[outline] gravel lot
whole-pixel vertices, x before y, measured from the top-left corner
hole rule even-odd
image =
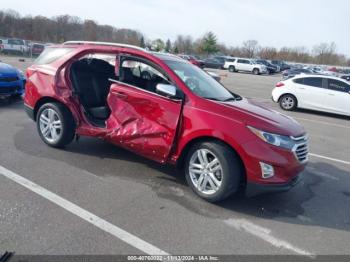
[[[284,114],[291,116],[304,125],[310,136],[312,154],[302,182],[287,193],[263,195],[248,198],[239,196],[218,204],[207,203],[195,196],[186,185],[184,178],[171,167],[164,167],[97,139],[83,138],[63,150],[51,149],[40,140],[34,123],[24,114],[22,100],[0,101],[0,166],[12,171],[88,211],[115,226],[170,254],[300,254],[304,255],[337,254],[350,254],[350,142],[349,138],[350,126],[349,118],[303,110]],[[14,251],[19,254],[145,254],[138,249],[122,241],[111,232],[107,232],[2,175],[0,170],[0,250]],[[270,100],[271,90],[281,76],[262,76],[213,70],[226,76],[222,81],[229,89],[244,96],[256,99],[280,112],[279,107]],[[19,62],[17,58],[0,56],[1,60],[24,70],[32,61]]]

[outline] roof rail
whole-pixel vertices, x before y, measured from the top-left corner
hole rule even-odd
[[[66,41],[68,42],[64,42],[63,45],[103,45],[108,46],[123,47],[130,48],[142,51],[147,51],[146,49],[133,45],[124,44],[118,43],[106,42],[88,41]]]

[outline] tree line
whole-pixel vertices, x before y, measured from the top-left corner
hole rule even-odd
[[[157,51],[163,51],[175,53],[194,54],[205,56],[209,56],[215,54],[227,55],[239,57],[268,59],[275,60],[282,60],[300,63],[307,63],[333,65],[350,66],[350,59],[344,55],[337,52],[336,44],[334,42],[315,45],[311,50],[303,46],[295,47],[283,47],[278,49],[274,47],[259,45],[258,41],[254,40],[249,40],[245,41],[239,46],[228,46],[219,42],[216,35],[212,32],[208,32],[198,39],[194,39],[188,35],[178,35],[173,42],[169,39],[165,40],[159,38],[154,40],[148,39],[140,32],[135,30],[119,28],[108,25],[102,25],[93,20],[88,19],[84,20],[76,16],[62,15],[49,18],[44,16],[21,16],[18,12],[11,10],[0,10],[0,36],[18,38],[49,43],[59,43],[71,40],[102,41],[123,43],[141,46]]]

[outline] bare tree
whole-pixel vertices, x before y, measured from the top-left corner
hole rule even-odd
[[[248,41],[243,42],[242,52],[243,56],[247,57],[248,58],[252,58],[256,56],[258,52],[260,47],[259,48],[258,41],[254,40],[246,40]]]

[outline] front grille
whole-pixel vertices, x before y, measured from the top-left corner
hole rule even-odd
[[[308,139],[307,135],[303,135],[305,136],[296,137],[292,137],[292,138],[296,143],[293,149],[293,151],[297,159],[302,163],[308,161],[308,155],[309,151],[308,144]]]
[[[0,87],[0,94],[10,94],[15,93],[21,90],[21,87],[17,86],[14,86],[10,87]]]
[[[13,77],[0,77],[0,82],[14,82],[19,80],[19,78],[15,76]]]

